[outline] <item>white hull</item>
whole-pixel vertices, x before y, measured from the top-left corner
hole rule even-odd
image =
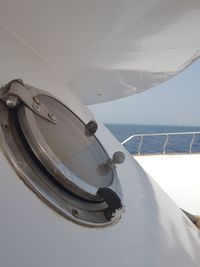
[[[93,115],[84,104],[101,102],[139,92],[165,80],[184,68],[199,56],[200,38],[193,26],[199,26],[200,3],[196,1],[177,0],[173,1],[103,1],[54,1],[0,0],[0,55],[1,61],[0,84],[6,83],[15,78],[21,78],[28,84],[48,91],[60,99],[85,123],[92,119]],[[0,168],[1,172],[0,187],[0,266],[5,267],[15,266],[20,267],[82,266],[87,267],[113,266],[164,267],[175,266],[188,267],[199,266],[200,258],[200,248],[199,231],[171,200],[104,127],[100,122],[96,135],[111,156],[117,150],[125,150],[126,162],[118,167],[119,176],[123,191],[126,211],[119,222],[114,226],[104,229],[92,229],[78,225],[60,216],[35,195],[19,178],[1,150],[0,155]],[[82,98],[83,102],[74,94],[73,90]],[[177,31],[179,35],[176,40]]]
[[[86,104],[102,102],[134,94],[157,85],[163,82],[182,70],[199,57],[200,38],[198,31],[200,24],[200,2],[196,0],[176,0],[172,1],[154,0],[143,1],[139,0],[112,1],[84,0],[86,1],[62,0],[54,1],[0,0],[0,56],[2,64],[0,76],[0,81],[4,83],[19,77],[24,79],[28,83],[47,90],[51,88],[60,88],[60,84],[69,86],[78,93]]]
[[[200,243],[198,230],[180,210],[156,184],[141,168],[131,156],[124,150],[126,157],[125,163],[119,166],[119,175],[123,190],[126,210],[121,220],[114,226],[103,229],[92,229],[77,225],[62,217],[42,202],[20,179],[16,174],[1,151],[0,156],[1,177],[0,182],[0,208],[1,214],[0,229],[0,244],[1,248],[0,252],[1,266],[66,266],[95,266],[120,266],[150,266],[155,267],[166,266],[198,266],[200,258],[199,253]],[[98,137],[110,154],[117,150],[123,150],[121,146],[103,126],[99,123]],[[74,107],[81,109],[77,114],[83,117],[83,110],[85,115],[85,121],[88,117],[86,109],[81,108],[72,94],[70,99],[74,99]],[[62,94],[56,94],[61,98]],[[67,96],[70,97],[70,91]]]

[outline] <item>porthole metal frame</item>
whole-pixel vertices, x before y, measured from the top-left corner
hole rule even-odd
[[[16,124],[17,114],[15,109],[11,111],[5,104],[3,101],[0,101],[0,113],[1,111],[0,120],[0,143],[7,158],[14,168],[16,172],[27,186],[40,198],[49,206],[66,218],[80,225],[91,227],[105,227],[110,226],[118,222],[121,217],[121,215],[114,216],[109,220],[105,218],[104,212],[107,208],[105,201],[99,202],[93,202],[81,199],[65,188],[63,188],[55,184],[54,180],[48,178],[52,175],[45,172],[38,166],[38,162],[33,160],[33,155],[30,155],[30,151],[28,151],[25,143],[22,137],[23,133],[19,131],[19,120]],[[113,169],[114,175],[112,186],[117,192],[122,199],[122,193],[120,184],[117,175],[116,169]],[[42,90],[27,86],[27,88],[37,90],[37,95],[44,94],[55,99],[61,103],[67,108],[65,104],[54,96]]]

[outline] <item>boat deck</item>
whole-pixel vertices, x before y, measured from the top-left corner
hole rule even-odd
[[[175,154],[171,155],[151,155],[133,156],[144,169],[161,187],[174,201],[179,207],[193,214],[200,214],[200,163],[200,154]]]

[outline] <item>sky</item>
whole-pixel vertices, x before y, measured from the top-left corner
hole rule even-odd
[[[105,103],[88,106],[94,113],[98,119],[105,123],[141,124],[154,125],[167,125],[190,126],[200,126],[200,60],[198,60],[183,71],[166,82],[158,86],[141,93],[121,99]]]

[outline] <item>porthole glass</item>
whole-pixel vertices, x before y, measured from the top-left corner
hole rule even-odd
[[[113,182],[113,178],[114,174],[112,169],[107,164],[109,159],[106,153],[94,135],[87,136],[85,124],[71,111],[58,101],[48,96],[42,95],[38,97],[43,104],[48,108],[57,119],[57,123],[54,124],[30,110],[29,108],[24,105],[21,106],[18,111],[20,124],[25,137],[36,155],[43,165],[51,174],[55,176],[58,181],[68,189],[79,196],[91,200],[98,200],[99,198],[96,194],[99,187],[109,187]]]

